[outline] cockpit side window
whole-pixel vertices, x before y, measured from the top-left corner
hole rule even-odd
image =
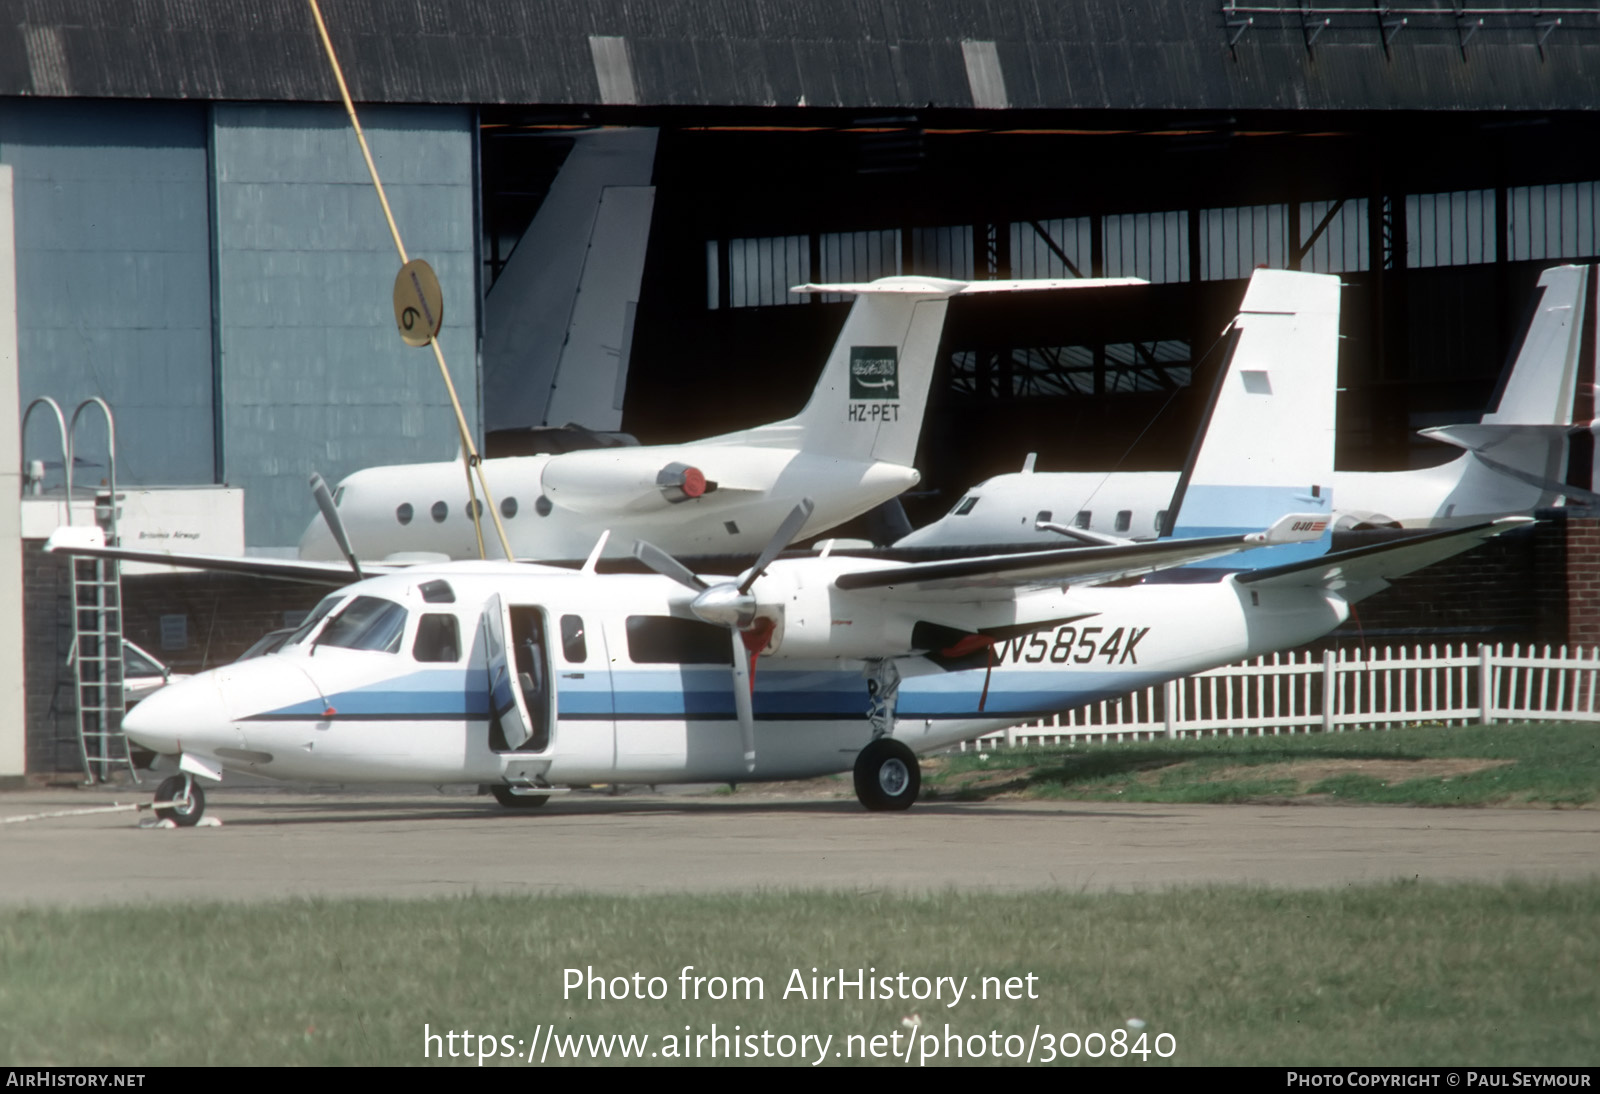
[[[421,615],[412,649],[413,657],[419,662],[442,663],[453,663],[459,660],[461,648],[458,623],[455,615],[438,613],[426,613]]]
[[[329,622],[317,642],[318,646],[393,653],[398,653],[407,618],[407,612],[399,603],[376,597],[360,596],[352,600],[347,607]]]
[[[952,515],[966,515],[971,512],[978,502],[977,496],[967,496],[960,501],[952,511]]]

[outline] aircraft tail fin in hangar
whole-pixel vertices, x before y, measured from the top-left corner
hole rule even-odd
[[[1255,271],[1237,316],[1228,329],[1223,370],[1192,453],[1174,495],[1164,533],[1184,537],[1228,535],[1270,526],[1285,513],[1315,513],[1323,517],[1323,534],[1316,541],[1259,549],[1248,556],[1251,566],[1280,564],[1326,552],[1331,542],[1336,382],[1341,285],[1337,276],[1264,269]]]
[[[1133,278],[1022,280],[967,282],[920,276],[894,276],[863,283],[807,284],[794,287],[795,292],[853,294],[857,295],[807,406],[795,417],[717,440],[800,448],[848,460],[873,460],[908,466],[914,464],[928,393],[951,297],[982,293],[1119,287],[1146,283]]]
[[[1495,401],[1495,410],[1483,416],[1482,425],[1566,425],[1572,423],[1588,282],[1591,275],[1588,265],[1571,265],[1549,268],[1540,275],[1533,315],[1514,362],[1505,375]]]

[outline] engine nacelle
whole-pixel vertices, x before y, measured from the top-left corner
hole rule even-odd
[[[543,493],[568,510],[586,513],[638,511],[664,507],[704,495],[715,487],[699,469],[681,461],[664,460],[660,453],[648,450],[602,449],[561,454],[548,460],[540,479]]]
[[[885,610],[884,605],[823,585],[793,589],[779,611],[771,610],[779,605],[762,604],[759,613],[776,620],[777,625],[764,656],[792,659],[870,659],[911,653],[914,618]]]

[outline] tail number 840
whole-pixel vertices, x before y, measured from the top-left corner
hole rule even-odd
[[[999,664],[1036,663],[1044,662],[1089,664],[1101,658],[1106,665],[1138,664],[1137,647],[1149,631],[1150,627],[1117,627],[1113,629],[1102,626],[1061,626],[1054,633],[1044,632],[1013,639],[997,647]]]

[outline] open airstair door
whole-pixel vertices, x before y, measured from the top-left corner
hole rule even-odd
[[[533,725],[525,699],[515,673],[513,655],[506,641],[509,626],[508,611],[497,593],[490,597],[484,606],[481,624],[484,636],[489,683],[491,727],[490,734],[491,747],[497,750],[517,750],[526,745],[533,735]]]

